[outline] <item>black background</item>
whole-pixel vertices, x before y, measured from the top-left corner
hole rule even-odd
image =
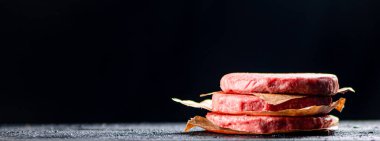
[[[378,1],[354,0],[320,0],[316,1],[306,0],[293,1],[281,0],[214,1],[210,0],[194,1],[190,0],[154,1],[81,1],[75,0],[51,1],[12,0],[1,2],[1,63],[1,83],[0,122],[7,123],[96,122],[161,122],[184,121],[193,116],[205,114],[204,110],[186,107],[171,101],[171,97],[200,100],[199,94],[219,90],[219,80],[225,74],[231,72],[320,72],[337,74],[341,86],[352,86],[358,93],[345,95],[348,100],[343,113],[333,112],[342,119],[380,119],[380,95],[379,42],[380,11]]]

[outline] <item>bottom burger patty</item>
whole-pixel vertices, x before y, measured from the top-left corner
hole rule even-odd
[[[280,104],[274,105],[270,104],[256,96],[252,95],[225,94],[219,93],[215,93],[212,97],[212,111],[214,112],[234,114],[245,111],[276,111],[288,109],[297,109],[304,108],[310,106],[329,105],[333,102],[331,97],[306,97],[294,99],[285,102]]]
[[[209,112],[206,116],[206,118],[219,127],[226,128],[238,131],[249,132],[261,133],[265,134],[266,133],[270,133],[282,131],[284,132],[296,130],[309,130],[322,129],[330,127],[334,119],[329,115],[310,117],[281,117],[259,116],[235,115],[217,114],[219,113]]]

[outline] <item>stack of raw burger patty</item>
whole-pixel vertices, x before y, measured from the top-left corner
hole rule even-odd
[[[332,95],[338,93],[339,89],[338,78],[334,75],[330,74],[308,73],[279,73],[275,74],[271,73],[231,73],[222,77],[220,84],[222,91],[212,93],[212,101],[211,107],[207,107],[204,103],[198,103],[202,106],[192,106],[205,108],[211,111],[206,115],[206,119],[200,117],[189,120],[187,130],[195,126],[201,127],[213,132],[239,134],[262,134],[283,133],[301,131],[322,130],[336,125],[339,119],[328,114],[333,109],[337,107],[337,103],[332,101]],[[344,104],[343,98],[336,102]],[[344,107],[341,105],[339,110]]]

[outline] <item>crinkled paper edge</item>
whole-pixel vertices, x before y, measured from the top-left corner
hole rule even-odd
[[[355,90],[351,87],[345,87],[340,89],[337,91],[338,92],[333,95],[340,93],[341,94],[347,93],[345,92],[351,92],[355,93]]]
[[[210,111],[212,110],[212,101],[211,99],[207,99],[201,102],[197,102],[190,100],[181,100],[177,98],[172,98],[173,101],[180,103],[187,106],[197,108],[201,108],[206,109]]]
[[[333,110],[334,109],[338,110],[340,112],[343,110],[346,99],[344,98],[340,98],[340,99],[334,102],[329,105],[311,106],[299,109],[289,109],[277,111],[245,111],[233,113],[226,113],[229,114],[236,114],[255,115],[278,116],[309,116],[323,114],[327,114]],[[212,101],[211,99],[207,99],[201,102],[196,102],[189,100],[181,100],[176,98],[172,98],[173,101],[180,103],[184,105],[196,108],[201,108],[206,109],[210,111],[212,111]]]
[[[189,132],[190,130],[191,129],[195,127],[199,127],[211,132],[226,134],[272,134],[285,133],[311,131],[331,130],[336,130],[338,127],[339,120],[337,117],[330,115],[329,114],[329,118],[332,118],[333,122],[326,128],[315,129],[309,130],[286,130],[284,131],[280,130],[269,133],[262,133],[248,132],[238,131],[227,128],[223,128],[216,125],[212,123],[212,122],[205,118],[200,116],[196,116],[190,119],[187,123],[185,128],[185,132]]]

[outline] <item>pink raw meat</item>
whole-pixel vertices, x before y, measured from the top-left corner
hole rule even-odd
[[[307,130],[322,129],[330,127],[333,121],[332,117],[328,115],[323,116],[307,117],[281,117],[259,116],[235,115],[230,115],[220,114],[211,112],[206,115],[206,118],[216,125],[220,127],[227,128],[238,131],[250,132],[261,133],[261,134],[270,133],[281,131]]]
[[[256,96],[252,95],[230,94],[214,93],[212,97],[212,111],[214,112],[230,114],[238,114],[245,111],[276,111],[288,109],[298,109],[316,105],[316,106],[323,105],[329,105],[332,103],[332,99],[330,96],[324,97],[309,96],[307,97],[292,99],[283,103],[275,105],[270,104]]]
[[[337,92],[339,88],[338,78],[332,74],[310,73],[231,73],[223,76],[220,82],[220,86],[222,90],[226,93],[244,94],[255,93],[261,93],[296,94],[319,95],[331,95]]]

